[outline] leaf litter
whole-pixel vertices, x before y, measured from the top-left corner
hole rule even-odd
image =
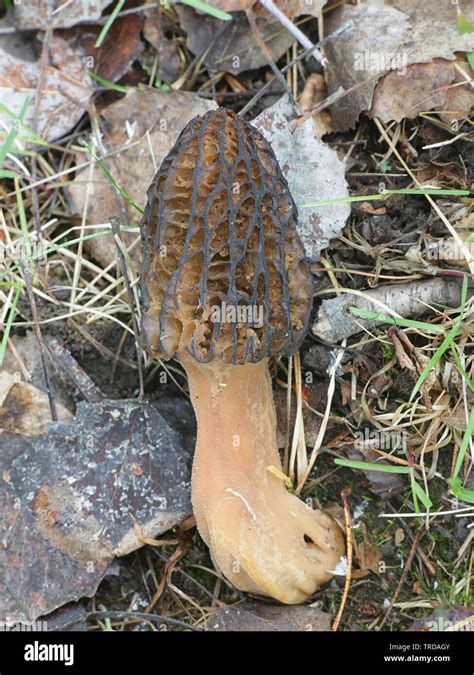
[[[447,251],[445,260],[439,255],[426,261],[427,252],[447,238],[430,241],[429,234],[445,235],[444,229],[436,229],[436,218],[419,209],[412,229],[423,222],[424,247],[414,235],[408,241],[410,247],[406,256],[397,256],[399,240],[407,236],[404,227],[412,216],[412,210],[404,211],[405,203],[412,206],[415,199],[390,200],[381,208],[372,207],[370,200],[351,210],[348,203],[338,203],[304,209],[303,203],[336,199],[348,196],[346,180],[358,192],[378,191],[376,184],[378,174],[392,187],[404,186],[411,167],[423,169],[417,175],[421,185],[432,182],[446,186],[465,187],[468,171],[452,178],[447,167],[457,165],[451,154],[442,151],[424,149],[417,165],[416,161],[420,138],[426,143],[454,142],[449,135],[462,123],[472,96],[463,74],[467,63],[465,54],[469,36],[459,40],[459,32],[453,29],[453,9],[441,29],[446,38],[442,46],[433,39],[432,30],[428,19],[423,26],[424,8],[417,3],[401,1],[386,3],[383,11],[370,12],[363,2],[356,8],[347,6],[331,8],[324,15],[325,36],[336,26],[341,26],[339,12],[357,11],[351,29],[342,34],[331,50],[331,41],[325,47],[328,60],[325,69],[329,95],[334,94],[340,85],[353,90],[331,107],[332,119],[326,114],[324,125],[318,129],[311,118],[312,107],[322,105],[328,112],[321,72],[311,72],[310,61],[302,59],[285,73],[289,88],[296,94],[306,77],[306,97],[299,100],[306,121],[301,125],[301,112],[286,96],[257,117],[255,124],[268,115],[263,124],[285,171],[298,203],[306,249],[314,262],[313,268],[319,280],[317,307],[320,295],[327,293],[352,300],[341,313],[352,320],[354,329],[345,338],[349,344],[339,368],[330,375],[344,333],[337,329],[325,335],[316,328],[318,354],[317,367],[305,365],[321,377],[311,386],[307,399],[315,413],[305,406],[304,411],[308,443],[317,445],[324,407],[315,407],[321,397],[310,396],[319,387],[325,397],[328,373],[335,384],[334,408],[328,428],[324,446],[320,451],[318,476],[308,483],[308,493],[314,498],[309,487],[314,485],[323,490],[335,490],[324,477],[325,466],[331,476],[335,470],[329,455],[341,456],[340,443],[349,444],[357,424],[371,423],[381,432],[392,424],[399,429],[408,428],[409,450],[408,461],[419,462],[421,457],[432,462],[426,469],[417,464],[418,492],[427,501],[423,488],[436,493],[436,485],[432,478],[440,476],[440,461],[453,440],[455,454],[466,428],[466,406],[472,405],[472,397],[461,370],[472,373],[472,360],[466,347],[470,335],[468,325],[469,305],[465,308],[462,329],[453,345],[459,362],[445,358],[434,366],[422,385],[415,415],[410,418],[412,426],[406,421],[411,409],[408,401],[414,380],[422,372],[439,343],[429,340],[431,333],[401,326],[396,334],[379,321],[356,316],[350,311],[358,297],[344,292],[344,287],[361,289],[368,298],[374,290],[388,293],[381,298],[393,313],[400,313],[403,319],[424,319],[423,325],[446,330],[452,322],[449,306],[440,307],[438,301],[441,296],[434,295],[424,296],[424,301],[437,307],[435,321],[431,324],[432,309],[423,314],[409,314],[404,307],[392,302],[396,294],[389,294],[390,288],[395,289],[407,278],[410,293],[415,296],[419,284],[430,284],[415,277],[436,275],[435,285],[460,274],[459,260]],[[84,95],[82,113],[89,111],[93,131],[85,140],[119,184],[140,205],[148,182],[182,127],[195,113],[192,106],[197,105],[199,111],[216,104],[206,102],[199,96],[178,90],[182,87],[198,90],[201,95],[208,96],[219,81],[223,83],[215,93],[218,103],[232,106],[239,95],[245,96],[258,75],[248,70],[249,65],[267,67],[268,61],[253,38],[246,42],[236,29],[248,23],[243,11],[252,9],[274,59],[279,58],[273,48],[295,44],[284,28],[253,3],[220,1],[214,5],[224,10],[234,12],[232,21],[226,26],[187,7],[178,7],[176,11],[147,9],[147,16],[160,17],[152,32],[150,22],[145,21],[145,43],[141,42],[136,26],[142,25],[141,18],[135,17],[133,30],[122,32],[120,15],[109,29],[104,45],[109,44],[108,51],[93,53],[89,48],[94,38],[83,41],[82,36],[99,34],[100,27],[74,26],[79,17],[68,18],[65,7],[62,24],[58,14],[54,20],[54,26],[67,26],[83,44],[79,49],[81,59],[91,56],[99,62],[101,70],[94,73],[106,79],[132,85],[125,97],[111,104],[121,93],[111,90],[104,92],[104,85],[96,81],[87,81],[90,92]],[[59,363],[66,363],[80,385],[73,395],[74,404],[81,397],[94,402],[79,405],[78,414],[79,422],[73,419],[67,425],[49,424],[47,404],[42,430],[51,429],[35,439],[0,428],[1,461],[4,467],[3,480],[8,489],[13,476],[15,490],[23,494],[27,487],[24,457],[34,456],[37,469],[46,473],[35,452],[45,451],[44,439],[57,433],[64,433],[70,453],[75,431],[83,422],[84,412],[102,407],[111,411],[113,405],[128,411],[133,402],[100,401],[103,395],[86,381],[77,364],[70,363],[67,351],[60,359],[58,350],[61,345],[53,347]],[[69,534],[64,538],[64,524],[61,520],[61,511],[74,523],[75,509],[81,509],[89,497],[80,492],[74,482],[70,484],[61,481],[66,474],[53,471],[51,480],[35,486],[37,511],[21,506],[20,513],[25,522],[31,523],[32,547],[43,555],[37,578],[29,577],[33,590],[41,575],[52,573],[47,560],[52,548],[55,562],[60,555],[71,557]],[[75,223],[92,229],[103,226],[103,232],[110,232],[109,220],[117,215],[128,230],[134,230],[139,214],[118,196],[95,159],[74,144],[72,154],[78,163],[93,161],[82,173],[76,172],[75,182],[54,189],[54,201],[64,207],[64,187],[70,188],[70,203],[76,216]],[[139,544],[143,535],[148,540],[152,535],[142,529],[119,523],[113,514],[103,512],[95,505],[89,518],[80,526],[72,528],[77,540],[82,541],[89,531],[96,534],[101,518],[113,520],[110,539],[104,536],[101,550],[96,546],[96,574],[87,576],[81,568],[81,581],[72,591],[73,598],[93,594],[95,588],[110,567],[110,561],[117,552]],[[152,109],[155,103],[161,113],[166,99],[157,102],[155,88],[143,88],[152,103],[149,109],[137,100],[143,87],[135,88],[138,63],[146,69],[150,84],[162,85],[153,76],[177,83],[166,95],[176,121],[170,135],[157,128],[159,119]],[[398,474],[368,470],[361,489],[367,487],[374,493],[391,500],[398,506],[413,509],[406,491],[406,479]],[[184,398],[173,399],[165,395],[157,405],[170,427],[176,428],[176,411],[179,417],[181,450],[190,451],[189,444],[194,430],[192,416]],[[350,589],[355,604],[352,609],[346,608],[346,628],[377,625],[379,611],[374,602],[357,604],[362,592],[360,588]],[[378,547],[372,539],[372,530],[364,530],[362,541],[355,541],[356,560],[363,574],[377,574]],[[38,616],[68,599],[64,593],[65,581],[59,583],[57,598],[31,594],[31,611],[26,605],[20,608],[10,601],[10,609],[25,615]],[[269,622],[273,629],[293,629],[293,618],[287,608],[277,608],[271,617],[260,610],[264,605],[258,604],[256,616],[250,617],[250,625],[263,629]],[[356,458],[390,467],[402,460],[390,453],[367,447]],[[101,253],[89,248],[88,255],[114,267],[115,251],[113,242],[104,235],[88,241],[107,242]],[[22,61],[27,53],[31,63],[38,64],[41,50],[40,42],[28,45],[22,38],[18,44],[21,53],[15,55]],[[357,118],[361,121],[355,134],[330,136],[327,145],[314,141],[315,135],[327,134],[331,129],[352,128]],[[379,47],[399,58],[407,54],[405,74],[396,68],[397,60],[377,62],[370,58],[374,53],[380,55]],[[459,222],[458,214],[466,213],[466,203],[438,202],[452,222]],[[202,554],[193,546],[189,551],[190,559],[183,567],[177,566],[174,571],[192,570],[195,563],[202,568]],[[393,119],[402,123],[389,129],[393,146],[381,151],[385,140],[383,123]],[[68,119],[62,119],[63,134],[73,129],[78,119],[78,111],[73,109]],[[393,573],[381,574],[377,582],[382,592],[386,592],[395,577]],[[205,34],[216,41],[205,55],[199,45],[199,36]],[[334,486],[361,476],[360,469],[337,476]],[[231,607],[232,626],[244,631],[247,618],[236,614]],[[21,386],[34,387],[44,395],[44,386],[34,378],[30,381],[22,375]],[[299,2],[288,6],[277,2],[291,19],[297,17]],[[10,371],[2,381],[8,392],[19,384]],[[227,589],[210,595],[220,604],[219,596],[236,601],[235,594]],[[398,568],[400,561],[390,559],[390,542],[381,547],[382,555]],[[433,567],[424,551],[416,544],[421,566]],[[91,286],[94,292],[100,288],[100,268],[96,266]],[[121,231],[128,246],[139,236],[137,231]],[[450,493],[444,491],[436,508],[449,508]],[[265,27],[272,26],[282,43],[273,45]],[[466,574],[456,586],[455,594],[468,592]],[[327,305],[329,322],[337,319],[339,311],[335,305]],[[331,586],[325,593],[324,607],[329,605],[337,589]],[[185,107],[183,96],[194,99],[181,120],[180,103]],[[120,284],[120,270],[116,279],[111,278],[109,266],[103,274],[108,283]],[[174,581],[166,575],[161,586],[174,593]],[[60,252],[58,259],[67,271],[71,271],[71,262]],[[395,334],[400,340],[405,333],[404,349],[390,353],[391,348],[397,349]],[[425,98],[427,111],[435,111],[437,124],[426,121]],[[325,192],[327,179],[334,172],[334,191]],[[279,386],[280,406],[284,414],[286,390]],[[132,466],[130,470],[136,481],[142,474],[140,465]],[[93,479],[87,476],[79,486],[83,488],[92,488]],[[1,48],[14,54],[11,47],[3,34]],[[395,536],[397,554],[402,556],[403,541]],[[365,312],[381,314],[382,308],[376,303]],[[466,520],[453,502],[452,506],[460,523]],[[367,248],[363,239],[372,232],[372,249]],[[459,303],[459,285],[452,283],[456,297],[452,304]],[[33,17],[31,25],[40,28],[43,17]],[[125,303],[121,303],[121,317],[130,318]],[[285,419],[280,421],[280,438],[285,439]],[[267,69],[266,83],[279,79]],[[90,107],[91,94],[97,106],[98,117]],[[132,447],[123,463],[130,468],[129,456],[135,456]],[[62,28],[53,34],[54,39],[67,35]],[[114,298],[113,289],[105,295],[104,304]],[[378,513],[384,504],[377,501],[371,509]],[[114,318],[113,313],[104,308],[102,318]],[[371,133],[372,126],[382,135],[377,141]],[[89,278],[84,271],[84,278],[80,280],[86,290]],[[290,55],[289,51],[284,57],[288,65],[297,48]],[[144,522],[149,523],[154,517],[144,512]],[[35,96],[34,77],[30,85],[31,97]],[[468,538],[458,552],[468,551]],[[39,192],[41,203],[51,194]],[[468,491],[472,484],[467,476],[464,490]],[[366,51],[364,37],[369,34],[371,39]],[[98,19],[92,7],[90,17],[95,23]],[[86,325],[99,316],[87,315]],[[304,160],[298,168],[296,159],[298,153]],[[469,221],[464,220],[464,231],[470,232]],[[322,622],[326,631],[330,624],[326,616]],[[153,44],[160,58],[149,53]],[[316,17],[320,12],[320,6],[309,13]],[[73,555],[68,569],[78,564]],[[60,213],[66,220],[70,217],[66,209]],[[166,125],[174,117],[164,114]],[[404,533],[412,533],[403,520]],[[343,67],[336,59],[343,54]],[[7,126],[12,123],[6,116],[3,123]],[[179,58],[187,67],[179,69]],[[439,550],[437,542],[433,542],[435,554]],[[184,596],[190,589],[183,583]],[[452,158],[450,162],[443,164],[445,156]],[[383,278],[390,280],[384,290]],[[139,257],[131,264],[138,268]],[[462,453],[468,448],[468,443],[463,443]],[[212,614],[207,627],[212,630]],[[455,112],[446,118],[445,110]],[[303,175],[302,164],[306,167],[307,176]],[[65,315],[70,307],[63,303]],[[102,27],[107,17],[103,17],[99,22]],[[9,505],[14,497],[8,492]],[[31,101],[27,120],[31,119]],[[441,125],[453,125],[449,131]],[[129,250],[134,258],[136,247]],[[50,162],[51,153],[43,155]],[[324,177],[324,167],[331,167]],[[380,524],[373,529],[380,534]],[[257,107],[252,98],[250,108]],[[341,419],[346,428],[341,432]],[[168,56],[171,68],[166,69]],[[194,591],[197,587],[188,579]],[[357,613],[367,618],[357,619]],[[169,601],[163,596],[164,606]],[[305,133],[298,137],[299,129]],[[121,550],[119,541],[125,542]],[[95,482],[102,485],[100,477]],[[102,92],[97,98],[98,87]],[[195,608],[199,614],[203,608]],[[366,110],[367,116],[360,116]],[[340,434],[329,438],[335,432]],[[465,131],[460,134],[462,141]]]

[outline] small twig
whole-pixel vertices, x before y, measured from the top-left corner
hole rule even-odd
[[[405,334],[394,325],[391,325],[387,332],[388,338],[392,341],[397,359],[399,364],[402,369],[407,369],[416,375],[416,370],[415,366],[405,351],[402,336]]]
[[[8,340],[8,346],[20,370],[25,382],[29,382],[31,375],[29,371],[28,371],[24,362],[17,350],[14,343],[14,340],[9,335]]]
[[[35,99],[32,126],[33,132],[37,135],[39,122],[40,106],[43,99],[42,92],[45,84],[46,68],[48,64],[49,52],[49,43],[51,38],[52,30],[50,25],[45,33],[42,48],[40,63],[40,70],[35,95]],[[36,189],[32,189],[33,210],[35,221],[35,226],[38,239],[38,245],[41,246],[42,236],[38,194]],[[37,156],[35,152],[32,157],[31,174],[31,179],[34,183],[37,178]]]
[[[50,338],[45,341],[45,346],[53,363],[56,361],[57,366],[61,372],[64,372],[86,401],[95,403],[103,400],[104,396],[88,375],[79,365],[67,349],[66,349],[54,338]]]
[[[73,318],[69,318],[68,321],[86,340],[90,342],[99,353],[112,360],[116,360],[132,369],[137,369],[138,367],[136,363],[120,355],[115,353],[104,345],[100,343],[97,339],[86,330],[83,327],[80,323],[76,322]]]
[[[279,21],[286,29],[299,43],[302,47],[308,50],[310,54],[316,61],[322,65],[324,64],[324,58],[321,53],[309,39],[285,14],[274,4],[273,0],[259,0],[260,4]]]
[[[432,564],[428,557],[419,545],[418,554],[420,559],[426,567],[430,575],[434,577],[436,576],[436,570]],[[394,517],[399,519],[402,527],[413,543],[415,539],[415,536],[409,526],[405,523],[403,518],[398,518],[398,514],[395,508],[388,502],[386,507],[393,511]]]
[[[199,632],[203,632],[203,629],[197,628],[182,621],[161,615],[153,614],[148,614],[143,612],[111,611],[95,611],[87,613],[87,618],[98,619],[106,619],[123,620],[130,619],[140,621],[148,621],[160,623],[166,623],[182,627],[188,630]]]
[[[344,338],[340,347],[339,347],[329,373],[330,382],[327,391],[327,397],[324,417],[321,423],[306,470],[297,487],[296,494],[300,493],[310,473],[319,454],[325,435],[330,415],[332,402],[335,390],[336,378],[336,374],[339,367],[344,356],[344,350],[346,346],[346,339]]]
[[[293,362],[293,358],[291,355],[288,360],[287,381],[286,420],[285,444],[283,465],[285,474],[289,476],[289,448],[290,426],[291,409],[292,391],[292,380]]]
[[[66,0],[63,4],[58,7],[52,12],[52,16],[54,16],[62,11],[66,8],[71,4],[72,4],[73,0]]]
[[[411,568],[412,563],[420,541],[426,530],[420,528],[415,537],[408,557],[397,587],[393,595],[386,613],[378,629],[381,631],[393,609],[395,603],[397,599],[408,573]]]
[[[20,259],[19,264],[24,279],[32,314],[35,333],[38,343],[43,372],[45,380],[49,404],[51,413],[51,417],[54,422],[58,420],[56,405],[52,393],[52,389],[48,370],[46,365],[44,348],[34,294],[29,270],[25,262]]]
[[[347,558],[347,570],[343,594],[338,612],[335,620],[332,626],[332,631],[336,632],[338,629],[347,600],[350,588],[352,572],[353,541],[352,534],[352,521],[348,497],[350,493],[350,489],[348,488],[342,491],[341,495],[343,502],[345,522]]]
[[[149,2],[149,3],[135,7],[120,11],[118,15],[118,18],[132,14],[138,13],[142,11],[147,11],[150,9],[154,9],[159,7],[163,5],[163,2]],[[104,23],[106,19],[105,17]]]
[[[219,600],[216,594],[211,592],[206,587],[185,571],[179,567],[175,567],[174,571],[179,574],[186,579],[196,586],[199,590],[205,594],[211,599],[213,604],[216,604],[220,608],[227,607],[226,603]],[[168,565],[171,565],[171,560],[160,551],[153,547],[152,551],[154,555],[155,555]]]
[[[376,75],[361,82],[346,90],[342,87],[339,88],[325,99],[309,110],[294,123],[294,127],[296,128],[305,123],[310,118],[338,101],[362,86],[376,79]]]
[[[135,299],[132,291],[125,259],[122,248],[122,242],[120,236],[120,226],[117,218],[111,218],[111,226],[117,248],[118,261],[122,272],[131,310],[132,323],[135,337],[138,370],[139,388],[139,399],[143,399],[144,395],[143,370],[142,365],[143,355],[139,329],[137,319],[137,315]]]
[[[258,27],[255,16],[252,10],[250,8],[246,13],[247,18],[255,39],[261,51],[277,80],[289,96],[291,100],[294,100],[290,89],[283,75],[274,62],[268,47],[263,38]]]
[[[262,96],[266,95],[268,90],[276,83],[272,80],[263,85],[263,86],[254,96],[238,113],[241,116],[245,115],[260,99]],[[321,41],[317,43],[316,47],[319,47],[331,41],[346,31],[353,26],[353,21],[351,20],[342,25],[335,31]],[[311,54],[312,47],[303,51],[294,59],[292,61],[282,68],[281,73],[284,74],[295,65],[307,57]]]

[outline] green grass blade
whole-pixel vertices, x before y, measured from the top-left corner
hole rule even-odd
[[[84,145],[99,164],[104,172],[106,176],[111,183],[128,204],[138,211],[141,215],[143,213],[143,209],[139,206],[136,203],[115,180],[101,159],[99,158],[88,144],[84,142]]]
[[[467,276],[464,276],[463,280],[463,284],[461,292],[461,301],[460,314],[450,331],[446,336],[440,346],[430,359],[420,375],[413,389],[409,400],[412,401],[420,389],[423,383],[433,367],[439,362],[445,352],[450,346],[459,332],[461,324],[467,297],[467,290],[468,286],[467,281]]]
[[[394,195],[398,194],[405,195],[420,195],[443,196],[468,196],[471,194],[470,190],[454,189],[423,188],[407,188],[403,189],[386,189],[381,193],[384,195]]]
[[[18,121],[20,128],[28,132],[29,137],[25,139],[21,137],[20,138],[26,142],[33,143],[45,147],[51,147],[49,143],[43,139],[28,125],[18,116],[9,108],[5,104],[0,102],[0,111],[4,113],[6,117],[12,120],[14,123]]]
[[[207,14],[221,20],[228,21],[232,19],[232,15],[224,11],[214,7],[206,3],[201,0],[180,0],[182,3],[190,6],[197,10]]]
[[[0,178],[7,179],[12,179],[21,177],[21,174],[18,173],[13,171],[0,169]]]
[[[116,18],[118,14],[121,10],[126,0],[118,0],[116,5],[111,13],[108,17],[106,22],[101,31],[96,41],[95,46],[96,49],[100,47],[105,39],[106,36]]]
[[[0,165],[3,163],[13,144],[18,133],[20,127],[20,123],[22,122],[27,110],[29,103],[29,97],[27,96],[24,100],[20,111],[18,117],[15,121],[6,138],[4,143],[0,148]]]
[[[461,480],[457,478],[450,481],[452,491],[455,496],[462,501],[469,503],[474,504],[474,490],[472,490],[462,487]]]
[[[106,79],[101,77],[90,70],[86,70],[87,74],[92,78],[105,87],[122,93],[126,93],[129,91],[129,87],[119,85]]]
[[[413,470],[411,470],[410,473],[410,481],[412,493],[412,498],[415,512],[418,513],[420,512],[417,493],[415,489],[416,483]]]
[[[334,461],[335,464],[351,468],[360,469],[366,471],[373,471],[397,474],[409,474],[411,470],[408,466],[394,466],[383,464],[371,463],[363,461],[341,459],[337,458]]]
[[[17,304],[23,287],[18,287],[9,312],[9,314],[3,332],[3,336],[2,341],[0,344],[0,369],[2,366],[4,357],[13,319],[15,315],[16,311]]]
[[[416,480],[413,471],[410,472],[411,485],[414,503],[416,512],[419,512],[418,503],[418,498],[425,507],[426,511],[432,508],[433,504],[429,496],[421,486]]]
[[[420,195],[443,196],[468,196],[471,194],[469,190],[425,188],[409,188],[405,189],[386,189],[377,194],[367,195],[358,195],[306,203],[301,206],[304,208],[309,208],[342,203],[347,203],[365,201],[382,201],[392,195]]]
[[[453,475],[451,480],[455,480],[457,479],[467,451],[470,439],[474,436],[474,406],[470,412],[470,413],[466,430],[462,440],[455,467],[454,470]]]
[[[474,32],[474,27],[464,14],[462,12],[458,12],[457,23],[458,33],[461,35],[472,33]],[[474,70],[474,50],[467,53],[466,54],[470,67]]]
[[[349,307],[350,312],[364,319],[376,320],[385,323],[418,329],[426,332],[437,333],[444,333],[445,329],[441,326],[413,320],[395,317],[392,317],[375,312],[356,307]]]
[[[26,245],[26,253],[29,258],[31,255],[31,249],[30,238],[24,205],[22,193],[21,194],[18,178],[14,178],[14,182],[18,212],[19,219],[24,241]]]

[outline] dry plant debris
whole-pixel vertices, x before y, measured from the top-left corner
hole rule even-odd
[[[472,630],[474,481],[474,346],[472,280],[474,260],[472,117],[473,15],[468,1],[427,3],[397,0],[376,3],[210,0],[210,9],[202,12],[181,3],[44,2],[12,3],[0,20],[0,452],[1,495],[15,568],[0,592],[0,605],[17,617],[35,617],[79,596],[93,597],[49,613],[50,626],[110,630],[243,630],[247,629],[306,630],[303,620],[322,608],[317,630]],[[61,479],[71,475],[78,446],[83,456],[95,451],[76,439],[75,432],[104,410],[136,411],[167,422],[149,432],[149,439],[174,428],[173,449],[188,462],[194,445],[195,424],[183,371],[173,363],[154,362],[140,350],[139,223],[149,182],[189,119],[221,106],[259,127],[276,153],[299,209],[299,228],[317,280],[311,322],[315,327],[294,356],[270,361],[283,469],[272,474],[317,510],[324,503],[349,536],[350,544],[332,582],[316,596],[317,607],[280,608],[253,599],[251,605],[216,570],[190,518],[157,540],[159,528],[149,530],[151,498],[141,501],[143,518],[126,518],[93,541],[98,562],[92,575],[60,548],[70,549],[86,525],[73,508],[83,494]],[[33,510],[27,498],[16,511],[15,492],[38,494],[43,484],[63,506],[74,527],[68,530],[54,509]],[[178,492],[156,456],[155,498],[168,490],[180,499],[174,522],[189,512],[189,485]],[[24,569],[17,551],[27,541],[26,564],[34,561],[19,592],[17,578]],[[138,550],[112,563],[122,539]],[[85,488],[108,482],[98,465]],[[54,572],[57,591],[37,588]],[[134,498],[137,476],[132,470],[126,493]],[[126,438],[132,433],[122,414],[117,422]],[[19,514],[30,530],[25,532],[11,519]],[[95,524],[114,516],[94,510]],[[215,9],[230,13],[226,20],[211,15]],[[27,476],[27,458],[33,458],[34,475]],[[143,392],[146,402],[129,400]],[[55,438],[51,463],[49,439]],[[43,534],[59,534],[54,543]],[[68,423],[50,422],[65,415]]]
[[[297,631],[314,632],[330,630],[331,616],[314,607],[304,606],[283,607],[246,602],[235,606],[219,610],[209,618],[208,630],[220,632],[235,631],[266,631],[289,632]]]
[[[218,0],[212,5],[232,14],[233,19],[227,23],[199,12],[186,5],[178,4],[176,9],[182,25],[187,34],[187,46],[193,54],[202,58],[205,64],[212,69],[231,73],[235,75],[267,65],[269,56],[272,61],[277,61],[292,44],[294,40],[282,24],[255,0]],[[293,18],[304,14],[318,16],[327,0],[294,0],[287,2],[278,0],[274,3],[286,14]],[[246,13],[255,13],[257,27],[268,53],[264,53],[254,37]]]
[[[334,128],[341,130],[353,128],[360,114],[367,111],[385,121],[416,117],[420,112],[439,109],[457,120],[465,118],[474,104],[474,96],[469,79],[469,65],[464,57],[457,62],[459,69],[455,67],[456,54],[472,51],[473,45],[472,34],[458,34],[456,6],[449,0],[438,0],[434,14],[431,3],[421,3],[416,0],[392,0],[381,4],[376,0],[367,0],[356,5],[342,4],[330,14],[327,29],[332,32],[349,20],[354,21],[354,27],[326,46],[325,53],[328,60],[327,77],[329,94],[342,86],[348,93],[344,105],[335,104],[331,109]],[[467,17],[472,23],[473,17],[466,2]],[[451,87],[458,82],[464,82],[463,86]]]
[[[0,96],[2,105],[0,109],[0,122],[5,125],[18,116],[25,101],[25,97],[29,96],[29,103],[24,118],[24,123],[36,130],[37,137],[45,141],[53,141],[69,132],[80,119],[87,108],[92,89],[91,79],[85,70],[79,54],[59,35],[50,36],[47,46],[47,56],[45,66],[41,57],[32,48],[32,44],[23,38],[0,35]],[[35,93],[41,82],[42,90],[41,100],[37,103]]]
[[[376,289],[368,291],[362,294],[358,292],[352,293],[349,289],[338,297],[328,300],[323,300],[316,321],[313,325],[313,333],[329,342],[333,343],[365,330],[371,330],[378,324],[377,318],[365,318],[353,312],[354,308],[381,316],[388,315],[396,322],[396,318],[415,319],[423,318],[433,312],[432,307],[439,305],[450,308],[459,307],[461,296],[460,284],[455,280],[448,280],[441,278],[412,282],[405,284],[379,285]]]
[[[138,206],[145,207],[146,191],[157,168],[171,148],[179,134],[190,119],[216,106],[210,101],[206,101],[191,93],[175,91],[167,93],[145,88],[131,88],[125,96],[105,109],[102,114],[104,134],[100,142],[110,156],[103,161],[119,185]],[[98,165],[93,170],[89,167],[79,172],[69,187],[72,212],[86,220],[85,224],[93,226],[102,225],[97,232],[106,232],[112,218],[117,217],[125,224],[137,225],[141,214],[119,195]],[[91,239],[86,246],[94,258],[104,266],[111,264],[117,258],[111,235]],[[139,234],[137,227],[134,233],[124,232],[123,239],[127,246],[134,245],[130,255],[139,263],[141,253],[138,246]]]
[[[84,0],[80,2],[73,2],[63,3],[63,7],[58,7],[54,0],[44,0],[44,2],[38,3],[15,3],[14,8],[13,7],[15,24],[20,30],[32,30],[36,29],[45,30],[52,26],[55,28],[66,28],[75,25],[80,22],[88,22],[97,21],[101,16],[104,9],[111,4],[112,0]]]

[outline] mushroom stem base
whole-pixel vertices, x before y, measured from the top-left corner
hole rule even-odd
[[[198,530],[209,548],[216,567],[239,589],[270,596],[289,604],[302,602],[332,576],[331,572],[345,551],[342,536],[336,522],[322,511],[315,511],[289,492],[272,467],[281,471],[281,464],[276,441],[276,417],[267,358],[255,364],[237,365],[225,364],[217,360],[207,364],[198,363],[184,351],[178,356],[186,371],[198,427],[192,478],[192,502]]]

